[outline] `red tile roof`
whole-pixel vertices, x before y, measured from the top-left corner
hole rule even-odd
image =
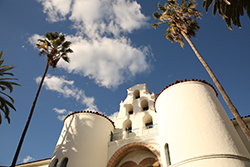
[[[70,114],[66,116],[63,122],[65,122],[65,121],[69,116],[79,113],[89,113],[98,115],[103,117],[107,119],[111,122],[114,127],[115,127],[114,122],[108,117],[101,113],[93,111],[85,110],[83,111],[77,111]]]

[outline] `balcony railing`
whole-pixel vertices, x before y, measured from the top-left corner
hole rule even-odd
[[[149,134],[153,133],[157,133],[158,132],[158,128],[157,124],[153,124],[155,125],[149,125],[142,128],[131,129],[129,130],[117,133],[111,133],[110,138],[110,140],[111,142],[116,140],[120,140],[128,138],[131,138],[137,136]]]

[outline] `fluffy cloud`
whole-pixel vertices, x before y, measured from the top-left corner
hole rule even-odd
[[[84,91],[74,86],[74,81],[69,81],[67,80],[63,77],[52,76],[48,75],[49,76],[46,76],[44,81],[44,85],[47,90],[50,90],[58,92],[64,95],[64,97],[69,98],[74,98],[78,101],[87,106],[87,108],[86,109],[98,111],[98,109],[96,105],[94,103],[94,97],[88,97],[86,96]],[[41,79],[41,77],[37,77],[36,80],[37,83],[39,83]],[[58,112],[63,112],[63,110],[53,109]]]
[[[109,88],[115,88],[127,80],[131,79],[136,75],[150,70],[150,47],[135,47],[126,35],[134,30],[139,29],[146,24],[148,18],[141,13],[141,6],[136,1],[126,0],[64,0],[59,2],[59,0],[36,0],[44,6],[44,12],[48,15],[47,19],[51,22],[55,22],[67,19],[71,20],[74,28],[77,30],[77,35],[66,36],[66,39],[72,42],[71,48],[73,49],[74,53],[69,55],[71,61],[69,64],[59,61],[58,67],[63,68],[70,73],[75,73],[92,79],[101,86]],[[30,43],[34,44],[36,40],[33,39],[40,36],[36,34],[29,38]]]
[[[63,114],[67,112],[67,110],[65,109],[61,109],[53,108],[54,111],[58,114]]]
[[[136,1],[126,0],[64,0],[36,0],[42,4],[44,9],[43,12],[47,14],[47,20],[51,22],[55,22],[65,20],[68,14],[70,20],[72,21],[76,28],[82,31],[87,35],[93,37],[97,34],[102,35],[105,33],[112,33],[117,35],[121,32],[127,32],[131,33],[134,29],[138,29],[145,25],[148,18],[141,13],[141,6]]]
[[[143,48],[139,49],[138,48],[134,48],[130,45],[130,41],[124,38],[116,39],[104,38],[97,40],[93,40],[89,41],[80,37],[71,37],[70,40],[73,43],[71,47],[74,51],[74,54],[70,55],[71,62],[67,63],[63,61],[59,61],[58,67],[64,68],[70,73],[76,73],[85,76],[89,77],[90,79],[94,79],[96,83],[102,86],[109,88],[115,87],[139,73],[141,73],[149,68],[145,55],[147,52],[147,48]]]
[[[65,19],[66,13],[67,15],[70,10],[70,6],[72,1],[70,0],[36,0],[39,2],[43,5],[44,9],[43,12],[48,14],[48,16],[47,20],[51,22],[56,22],[61,20],[65,20],[66,18]]]
[[[30,37],[29,37],[28,41],[32,44],[33,44],[34,47],[36,47],[35,43],[36,44],[37,43],[37,39],[44,39],[44,36],[38,35],[39,34],[35,34],[33,35]]]
[[[36,160],[30,156],[25,156],[27,157],[23,159],[23,163],[25,163],[32,160]]]
[[[63,109],[53,108],[53,110],[58,114],[58,118],[57,116],[58,120],[63,121],[67,115],[68,115],[73,112],[69,111],[65,110],[67,109]]]

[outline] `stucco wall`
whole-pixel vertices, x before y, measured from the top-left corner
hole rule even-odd
[[[68,166],[76,167],[89,166],[102,167],[106,165],[107,161],[108,149],[107,144],[110,139],[110,133],[114,128],[111,122],[103,116],[92,113],[77,113],[70,116],[65,120],[63,129],[55,149],[54,153],[52,157],[52,162],[56,158],[60,159],[58,165],[65,156],[69,159]]]
[[[209,155],[222,154],[238,155],[240,156],[249,157],[249,154],[241,140],[227,115],[219,101],[213,88],[210,86],[201,82],[193,81],[189,81],[187,82],[179,83],[168,88],[160,94],[155,103],[157,113],[159,130],[159,139],[161,148],[161,152],[164,152],[164,147],[166,143],[168,143],[170,152],[171,161],[173,165],[186,160],[201,156]],[[165,154],[162,154],[162,159],[164,163]],[[224,160],[223,164],[229,164],[227,160]],[[234,166],[237,167],[238,164],[235,160]],[[183,164],[182,166],[187,167]]]

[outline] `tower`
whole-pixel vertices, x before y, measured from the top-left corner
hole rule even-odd
[[[169,166],[188,167],[209,167],[213,166],[228,167],[245,167],[250,166],[249,158],[249,154],[232,124],[216,95],[216,93],[212,86],[202,81],[188,81],[177,83],[164,89],[158,96],[155,102],[155,106],[158,117],[159,142],[161,149],[161,154],[163,165],[163,167]]]
[[[119,111],[112,121],[107,117],[97,112],[86,111],[76,112],[69,115],[65,118],[63,128],[50,162],[49,167],[76,167],[80,166],[107,167],[209,167],[213,166],[226,167],[246,167],[250,166],[249,143],[242,143],[243,136],[235,121],[230,120],[217,97],[217,93],[213,86],[204,81],[198,80],[184,81],[177,81],[163,89],[155,99],[155,94],[150,92],[146,84],[139,84],[127,89],[127,96],[124,101],[120,101],[120,107]],[[248,127],[250,124],[250,117],[248,117]]]
[[[50,162],[49,167],[53,167],[57,166],[64,167],[68,166],[75,167],[80,167],[84,166],[97,167],[106,166],[107,162],[107,158],[108,150],[107,144],[110,140],[110,134],[114,129],[114,125],[112,121],[108,118],[103,115],[97,112],[85,111],[83,112],[76,112],[69,115],[65,118],[63,128],[52,157]]]
[[[112,141],[108,143],[109,150],[107,167],[133,167],[137,166],[150,167],[152,166],[156,167],[160,167],[160,158],[158,140],[157,116],[154,110],[154,105],[153,105],[155,97],[154,93],[150,93],[150,92],[146,84],[139,84],[127,89],[127,96],[125,100],[120,102],[120,109],[117,117],[113,119],[116,127],[114,132]]]

